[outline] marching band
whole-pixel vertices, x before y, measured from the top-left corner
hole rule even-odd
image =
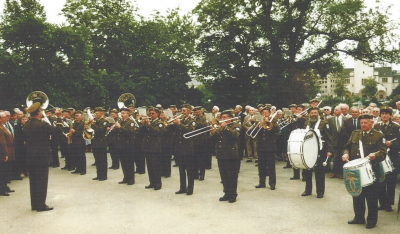
[[[42,149],[31,144],[43,145],[37,139],[33,139],[31,129],[40,128],[46,129],[49,149],[43,149],[42,153],[52,155],[50,166],[59,168],[58,145],[66,162],[64,169],[80,175],[86,175],[86,162],[85,149],[90,141],[95,161],[97,176],[92,180],[107,181],[107,151],[111,154],[112,164],[108,169],[118,169],[121,164],[124,177],[119,184],[134,185],[136,173],[144,174],[146,164],[150,183],[145,189],[161,190],[162,186],[162,177],[171,177],[171,157],[173,156],[179,168],[180,186],[176,194],[192,195],[194,191],[194,180],[204,181],[206,169],[211,168],[211,155],[216,155],[224,194],[219,200],[234,203],[237,197],[237,181],[240,168],[240,161],[244,156],[250,163],[254,159],[258,164],[259,183],[255,188],[265,188],[267,176],[270,189],[274,191],[277,187],[275,164],[276,159],[287,161],[285,168],[293,168],[294,174],[291,180],[300,179],[300,168],[305,182],[305,189],[301,196],[308,196],[312,194],[312,174],[315,170],[316,190],[317,198],[323,198],[325,190],[325,173],[331,172],[329,177],[344,179],[346,188],[353,197],[354,217],[348,224],[365,224],[365,198],[368,205],[367,229],[373,228],[377,224],[377,210],[393,211],[396,182],[400,161],[399,154],[400,148],[399,115],[392,116],[393,110],[389,107],[369,107],[362,110],[342,104],[333,108],[333,116],[329,106],[319,107],[321,101],[317,99],[311,100],[308,108],[301,104],[292,104],[287,108],[277,109],[269,104],[261,104],[254,108],[247,105],[244,112],[239,104],[234,109],[220,112],[218,107],[214,105],[212,113],[208,113],[200,106],[193,107],[188,104],[183,104],[179,112],[174,104],[165,110],[160,106],[135,108],[135,97],[129,93],[121,95],[117,103],[120,110],[112,109],[106,115],[106,110],[97,106],[92,114],[89,107],[83,111],[73,109],[47,108],[49,104],[47,96],[41,92],[34,92],[27,97],[28,113],[31,119],[25,124],[27,115],[21,115],[14,125],[18,129],[15,141],[25,132],[27,151],[20,150],[26,146],[19,144],[15,154],[28,154],[28,171],[22,162],[8,170],[6,164],[13,152],[4,150],[4,144],[0,147],[2,151],[0,167],[0,195],[7,197],[12,190],[7,186],[8,171],[30,173],[31,183],[32,209],[40,211],[51,210],[44,202],[47,189],[47,178],[43,163],[39,166],[31,161],[37,155],[30,155],[29,149]],[[9,138],[11,130],[1,129],[0,133]],[[372,114],[380,110],[380,117]],[[39,188],[40,192],[32,192],[34,188]],[[0,119],[4,118],[1,110]],[[42,117],[44,122],[38,122]]]

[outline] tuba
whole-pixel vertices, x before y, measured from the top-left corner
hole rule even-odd
[[[128,108],[130,104],[131,105],[135,106],[136,102],[136,100],[133,94],[129,93],[124,93],[118,98],[117,103],[117,104],[120,109],[123,108]],[[134,123],[137,128],[139,128],[139,125],[135,119],[131,114],[129,118],[130,118]],[[110,131],[112,130],[111,128]]]
[[[40,91],[34,91],[28,95],[26,99],[26,103],[27,107],[30,107],[33,103],[34,100],[40,98],[40,102],[41,104],[40,108],[42,109],[43,120],[49,124],[50,126],[51,124],[49,120],[45,114],[44,110],[48,107],[49,103],[49,101],[48,96],[44,93]]]
[[[87,114],[86,112],[84,117],[85,119],[84,130],[82,135],[85,140],[90,140],[94,137],[95,133],[95,131],[91,128],[91,124],[89,122],[90,119],[94,119],[90,111],[90,108],[86,108]]]

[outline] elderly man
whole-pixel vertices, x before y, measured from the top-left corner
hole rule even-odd
[[[257,141],[258,140],[254,139],[245,133],[245,140],[247,149],[248,159],[246,162],[252,162],[252,159],[253,157],[257,159],[258,158],[257,149]],[[256,119],[254,114],[256,110],[254,109],[256,108],[251,108],[249,114],[245,117],[243,125],[244,129],[245,127],[245,132],[249,130],[249,128],[253,126],[253,124],[255,124]]]
[[[342,115],[346,118],[350,118],[351,116],[349,113],[349,106],[347,104],[344,103],[340,104],[340,105],[342,113]]]
[[[329,178],[341,177],[339,178],[343,179],[343,164],[341,158],[343,150],[343,145],[348,141],[342,137],[343,135],[344,118],[341,113],[341,106],[335,106],[333,116],[329,118],[327,122],[329,127],[327,132],[329,137],[326,140],[330,146],[332,146],[333,150],[332,155],[333,153],[333,170]]]
[[[372,112],[374,124],[375,124],[381,121],[380,113],[380,109],[376,107],[372,109]]]
[[[219,111],[219,107],[218,106],[214,106],[212,109],[212,114],[213,118],[217,118],[217,116]]]
[[[6,116],[5,112],[0,112],[0,196],[9,196],[9,192],[14,192],[14,190],[11,190],[7,185],[8,177],[7,172],[8,174],[8,166],[7,164],[10,159],[14,159],[15,158],[14,149],[14,139],[10,132],[5,126],[7,122]]]
[[[384,160],[387,150],[384,135],[380,132],[372,128],[373,124],[372,115],[362,115],[359,117],[361,129],[353,131],[348,141],[344,147],[344,154],[342,157],[343,162],[345,162],[360,158],[365,156],[368,157],[371,162],[373,170],[377,179],[380,175],[379,162]],[[368,209],[367,223],[366,228],[370,229],[376,226],[378,215],[378,204],[379,182],[377,180],[370,185],[362,188],[362,192],[357,196],[353,197],[353,207],[355,215],[353,220],[348,221],[348,224],[365,224],[365,200],[367,201]],[[358,142],[362,142],[363,151],[360,151],[361,144]]]

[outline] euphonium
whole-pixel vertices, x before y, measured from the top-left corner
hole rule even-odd
[[[89,121],[91,119],[93,119],[93,117],[90,111],[90,108],[87,108],[87,120],[85,120],[84,130],[82,135],[85,140],[90,140],[94,137],[95,133],[95,132],[91,127],[91,125]]]

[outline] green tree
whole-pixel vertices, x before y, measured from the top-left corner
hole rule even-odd
[[[364,87],[363,92],[367,98],[371,100],[372,99],[374,98],[377,92],[378,91],[377,86],[379,83],[373,78],[369,78],[364,80]]]
[[[200,60],[203,66],[199,70],[200,76],[211,77],[216,80],[232,77],[242,80],[240,83],[261,88],[268,87],[262,91],[271,102],[279,106],[287,105],[292,102],[300,102],[308,100],[306,94],[313,86],[303,86],[296,82],[298,75],[312,71],[318,73],[320,77],[326,77],[327,74],[342,71],[342,66],[338,56],[340,52],[368,62],[399,61],[398,48],[388,49],[394,41],[398,41],[398,36],[393,33],[386,11],[382,12],[376,9],[367,10],[362,0],[317,1],[307,0],[280,1],[268,0],[263,1],[247,0],[235,1],[231,0],[202,0],[193,12],[197,15],[202,33],[198,49]],[[371,51],[361,51],[357,45],[368,41],[372,47]],[[304,94],[300,97],[292,90],[305,90]],[[240,76],[233,72],[244,70],[246,75]],[[232,86],[230,90],[236,90],[240,93],[240,88]],[[253,88],[245,88],[247,94]],[[257,85],[258,83],[267,85]]]
[[[337,96],[342,99],[345,95],[347,91],[348,92],[346,80],[341,76],[339,76],[335,83],[335,87],[334,91]]]

